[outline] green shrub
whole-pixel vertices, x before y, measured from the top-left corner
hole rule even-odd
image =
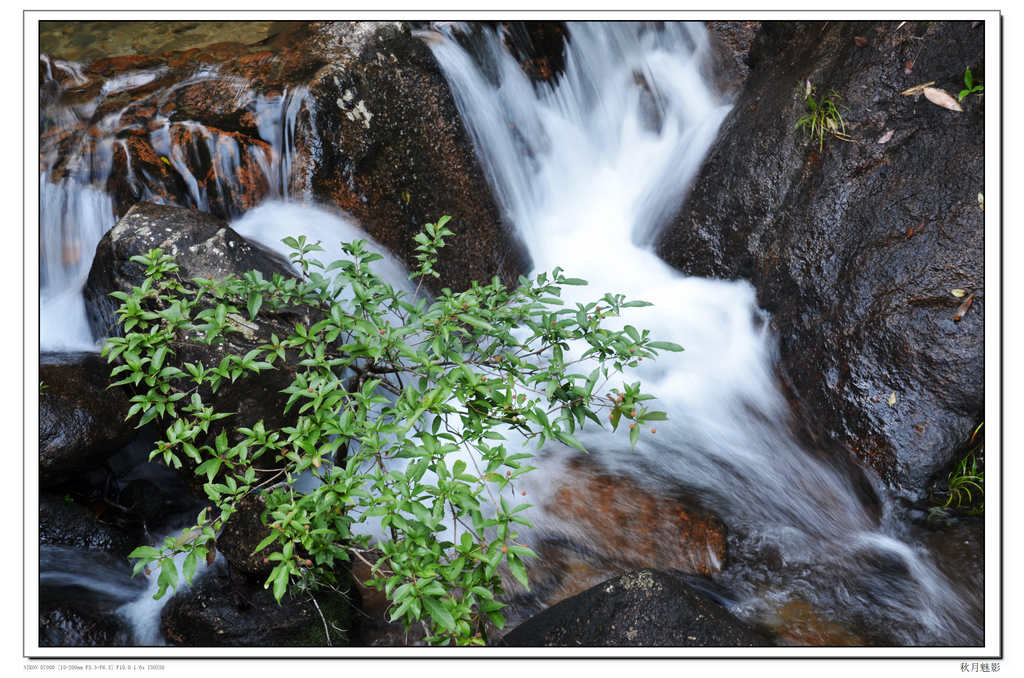
[[[342,246],[349,259],[323,264],[310,256],[323,248],[301,238],[284,240],[302,277],[265,279],[257,271],[223,280],[180,280],[173,258],[156,249],[131,259],[146,267],[146,281],[130,292],[115,292],[126,336],[108,339],[102,352],[116,365],[111,379],[136,388],[129,415],[141,425],[166,418],[170,423],[150,456],[176,468],[193,467],[215,509],[201,511],[195,525],[160,545],[135,549],[135,575],[155,561],[160,568],[158,598],[179,583],[173,555],[185,552],[181,573],[190,582],[204,558],[211,559],[217,535],[243,497],[261,491],[268,507],[263,519],[270,533],[253,551],[271,547],[273,569],[265,583],[279,601],[290,587],[311,588],[333,584],[339,563],[361,558],[372,566],[372,584],[392,601],[391,620],[425,624],[433,643],[485,644],[487,618],[499,628],[504,624],[500,569],[528,586],[524,560],[535,555],[518,537],[519,526],[529,526],[517,481],[530,470],[530,454],[506,445],[506,433],[540,447],[550,440],[584,450],[576,435],[587,420],[616,427],[626,418],[634,447],[643,424],[667,418],[651,408],[638,383],[606,389],[608,378],[663,350],[682,350],[630,326],[612,332],[602,322],[627,307],[650,305],[607,293],[600,301],[568,307],[560,297],[562,286],[587,284],[555,270],[508,290],[497,278],[457,294],[446,288],[432,301],[397,291],[374,273],[369,264],[380,258],[359,240]],[[287,365],[296,370],[286,394],[289,425],[231,426],[231,413],[214,409],[213,395],[226,384]],[[229,333],[245,331],[243,313],[253,327],[277,312],[298,308],[314,320],[241,355],[226,354],[216,366],[176,361],[174,348],[185,342],[222,343]],[[437,253],[451,233],[444,217],[416,236],[419,267],[410,277],[433,276]],[[370,518],[379,519],[384,533],[374,545],[357,529]],[[305,474],[319,483],[301,493],[295,483]],[[570,342],[583,349],[579,358],[569,358]]]

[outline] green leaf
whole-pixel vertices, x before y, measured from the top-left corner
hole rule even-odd
[[[496,328],[488,322],[467,314],[461,313],[457,315],[459,319],[467,324],[487,332],[497,332]]]
[[[443,604],[434,598],[430,597],[424,597],[421,600],[428,613],[434,622],[446,630],[451,631],[455,630],[455,620]]]
[[[261,307],[263,300],[263,298],[261,294],[257,292],[251,292],[248,297],[247,308],[251,319],[255,319]]]
[[[191,584],[197,569],[197,552],[194,550],[189,552],[183,563],[182,572],[187,583]]]
[[[289,579],[289,572],[288,563],[282,562],[277,566],[272,574],[274,578],[273,583],[273,594],[277,602],[280,602],[286,590]]]
[[[509,555],[507,558],[507,562],[511,573],[522,586],[529,591],[529,587],[527,575],[525,567],[520,559],[514,555]]]
[[[674,352],[680,352],[684,350],[682,346],[671,342],[661,341],[651,341],[646,344],[647,347]]]
[[[160,563],[161,570],[158,579],[158,590],[153,599],[160,599],[164,594],[168,588],[176,589],[178,578],[177,570],[173,560],[170,558],[161,558]]]

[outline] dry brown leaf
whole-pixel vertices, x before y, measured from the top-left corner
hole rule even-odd
[[[971,293],[960,306],[957,311],[954,317],[954,322],[959,322],[967,312],[971,305],[974,297],[974,293]]]
[[[894,133],[893,130],[889,129],[878,139],[877,144],[884,144],[891,140]]]
[[[909,74],[913,72],[914,64],[913,62],[908,60],[905,64],[904,70],[905,74]]]
[[[921,93],[925,88],[929,87],[935,83],[935,81],[929,81],[929,82],[920,84],[910,88],[900,93],[905,96],[917,95]]]
[[[926,87],[923,91],[926,98],[935,105],[957,112],[964,112],[961,106],[953,96],[941,89],[930,87]]]
[[[868,43],[868,39],[857,35],[854,39],[857,47],[865,47]]]
[[[956,288],[958,289],[952,289],[951,292],[952,295],[958,298],[962,298],[966,295],[966,291],[962,289]]]

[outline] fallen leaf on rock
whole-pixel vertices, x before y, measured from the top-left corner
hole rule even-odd
[[[913,68],[914,66],[913,62],[908,60],[905,64],[904,70],[905,74],[909,74],[913,72]]]
[[[910,88],[900,93],[905,96],[917,95],[921,93],[925,88],[929,87],[935,83],[935,81],[928,81],[930,82],[923,83]],[[909,64],[911,62],[906,62]]]
[[[959,322],[963,317],[971,306],[975,294],[971,293],[960,306],[957,311],[954,317],[954,322]]]
[[[953,96],[941,89],[930,87],[926,87],[923,91],[926,98],[934,104],[952,111],[963,112],[963,108],[961,106]]]
[[[889,407],[894,407],[897,400],[896,392],[892,392],[889,397],[888,402]]]
[[[885,132],[877,141],[878,144],[884,144],[891,140],[894,132],[890,129]]]
[[[858,47],[865,47],[868,43],[868,39],[857,35],[854,39],[855,43]]]
[[[958,298],[962,298],[966,295],[966,291],[962,289],[952,289],[951,291],[952,295]]]
[[[978,196],[979,210],[980,208],[983,212],[984,210],[984,198],[983,193],[979,193]]]

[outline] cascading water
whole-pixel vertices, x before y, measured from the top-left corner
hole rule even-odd
[[[450,25],[428,41],[444,71],[500,206],[529,250],[537,270],[563,269],[590,282],[589,287],[564,290],[589,300],[611,291],[654,302],[653,308],[631,309],[623,320],[686,347],[683,354],[666,354],[635,372],[671,416],[631,452],[622,437],[588,429],[581,437],[596,468],[655,495],[693,494],[723,519],[730,529],[729,562],[715,577],[732,612],[767,627],[789,605],[806,606],[821,618],[840,622],[871,642],[916,645],[978,644],[983,632],[966,610],[970,605],[936,569],[919,546],[907,540],[883,495],[880,520],[865,508],[847,475],[803,450],[788,431],[789,408],[775,385],[773,340],[750,284],[683,277],[655,256],[650,247],[659,230],[678,209],[729,108],[705,83],[706,36],[700,25],[613,23],[571,24],[563,74],[554,83],[532,83],[493,32],[475,31],[473,54],[460,46]],[[131,166],[126,140],[104,133],[118,124],[120,111],[95,124],[97,142],[82,136],[72,149],[43,156],[40,171],[42,349],[94,348],[79,294],[97,242],[115,221],[115,206],[107,185],[113,157],[123,154],[125,179],[137,199],[162,200],[148,177]],[[266,203],[250,211],[232,196],[243,154],[258,165],[273,198],[292,198],[291,139],[307,93],[300,89],[269,99],[252,96],[249,106],[267,150],[240,147],[230,138],[212,139],[203,125],[158,119],[145,132],[151,144],[183,181],[188,206],[222,209],[241,233],[279,251],[282,236],[303,234],[328,244],[363,236],[355,226],[321,210],[293,203]],[[557,511],[560,484],[574,469],[569,450],[550,445],[533,462],[539,469],[523,477],[536,529],[526,537],[535,544],[570,541],[600,560],[605,544]],[[145,613],[135,621],[137,642],[154,642],[149,594],[133,589],[114,596],[124,614]],[[72,105],[44,104],[44,117],[57,128],[91,117],[99,100]],[[47,78],[73,84],[83,79],[74,64],[46,60]],[[214,182],[202,188],[190,172],[190,152],[209,156]],[[158,74],[137,73],[104,87],[101,95],[151,82]],[[394,264],[383,276],[394,282],[406,277]],[[657,567],[675,555],[664,552],[643,565]],[[162,102],[179,83],[151,95]],[[202,70],[194,78],[214,77]]]
[[[183,80],[162,87],[131,105],[166,111],[177,89],[213,81],[237,91],[235,104],[250,113],[263,144],[242,145],[233,135],[213,131],[197,121],[175,121],[164,111],[147,120],[144,130],[137,121],[125,125],[126,107],[93,118],[108,97],[149,85],[165,74],[163,69],[134,71],[105,81],[93,97],[67,104],[61,94],[88,81],[78,65],[44,57],[40,59],[45,68],[39,123],[44,137],[40,168],[40,348],[49,351],[98,350],[97,339],[90,330],[81,293],[99,240],[117,221],[118,211],[124,212],[134,201],[172,202],[235,219],[252,206],[253,196],[245,196],[240,177],[244,174],[259,177],[266,187],[257,199],[289,197],[296,118],[308,102],[307,89],[300,87],[269,96],[253,92],[246,81],[221,75],[216,68],[202,67]],[[151,149],[185,187],[178,195],[163,189],[162,178],[133,166],[128,139],[137,134],[144,135]],[[115,171],[125,194],[131,196],[116,203],[109,180]],[[209,174],[209,181],[199,181],[199,170]]]
[[[671,417],[632,452],[622,442],[593,431],[581,437],[601,468],[652,488],[680,487],[695,491],[729,524],[731,559],[737,563],[719,575],[734,595],[733,612],[767,626],[786,601],[810,605],[820,616],[899,645],[980,643],[980,631],[953,587],[918,548],[903,541],[897,529],[871,517],[845,474],[809,455],[794,440],[787,426],[788,408],[774,381],[772,340],[749,283],[686,278],[660,261],[648,246],[668,216],[675,212],[728,110],[708,86],[701,72],[709,48],[703,27],[684,24],[649,25],[587,23],[570,25],[563,73],[555,84],[531,82],[497,35],[483,31],[474,34],[475,54],[461,47],[448,26],[446,38],[430,40],[501,206],[528,248],[538,271],[558,266],[589,281],[590,289],[571,288],[582,297],[612,291],[655,303],[651,308],[631,309],[623,321],[652,330],[652,335],[685,345],[685,353],[665,355],[636,371]],[[555,494],[564,464],[549,457],[538,462],[529,493],[540,506]],[[587,537],[549,513],[533,512],[537,533],[570,534],[577,540]]]

